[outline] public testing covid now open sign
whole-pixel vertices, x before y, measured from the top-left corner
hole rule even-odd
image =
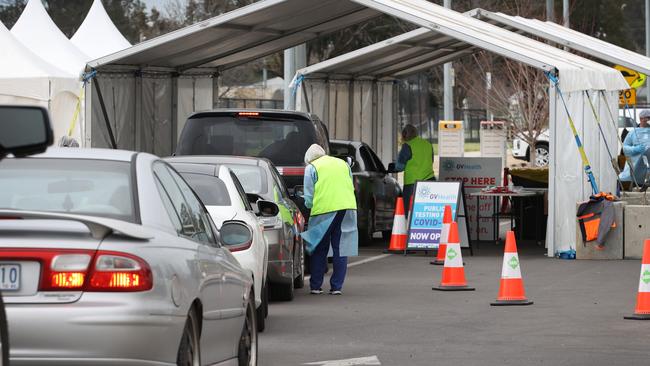
[[[413,199],[413,208],[411,212],[409,226],[407,245],[407,249],[417,249],[424,250],[437,249],[440,242],[444,209],[445,205],[450,205],[452,209],[452,217],[455,219],[462,185],[458,182],[427,182],[417,182],[414,192]]]

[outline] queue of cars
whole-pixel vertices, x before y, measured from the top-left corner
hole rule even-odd
[[[161,159],[150,154],[116,150],[90,149],[52,149],[29,158],[13,157],[0,161],[0,284],[7,307],[12,364],[84,365],[88,364],[161,365],[257,365],[257,332],[264,330],[269,298],[284,301],[293,299],[294,289],[303,287],[306,270],[304,247],[300,234],[306,226],[309,212],[295,192],[301,190],[305,150],[315,142],[328,151],[330,147],[326,128],[315,116],[299,112],[227,110],[197,113],[189,118],[181,135],[175,157]],[[364,232],[386,231],[399,188],[367,144],[342,143],[356,151],[340,157],[351,161],[361,207],[367,216]]]

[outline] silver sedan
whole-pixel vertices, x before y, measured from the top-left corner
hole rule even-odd
[[[257,336],[252,281],[229,251],[221,247],[221,242],[232,245],[252,240],[250,227],[240,222],[228,222],[217,232],[202,203],[176,171],[157,157],[145,153],[92,149],[56,149],[31,158],[3,160],[0,164],[0,285],[5,298],[10,334],[11,365],[257,365]]]

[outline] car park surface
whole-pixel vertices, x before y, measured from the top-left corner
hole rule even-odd
[[[220,237],[203,205],[179,175],[166,163],[152,155],[118,150],[86,149],[52,149],[44,154],[27,159],[6,159],[0,162],[0,217],[0,259],[5,270],[16,274],[3,283],[11,335],[11,365],[113,365],[171,365],[198,362],[213,364],[240,359],[246,364],[254,364],[257,359],[255,318],[252,280],[221,242],[233,245],[239,240],[250,240],[250,228],[237,222],[223,225]]]

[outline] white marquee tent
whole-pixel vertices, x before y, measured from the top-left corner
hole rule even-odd
[[[82,24],[70,40],[77,48],[91,59],[97,59],[125,49],[131,46],[131,45],[116,27],[108,15],[100,0],[94,0],[92,5]]]
[[[66,134],[74,108],[69,103],[76,103],[79,84],[74,76],[50,64],[24,46],[13,36],[5,26],[0,23],[0,43],[3,49],[3,55],[0,59],[0,103],[7,104],[38,105],[49,108],[52,119],[55,136],[59,137]]]

